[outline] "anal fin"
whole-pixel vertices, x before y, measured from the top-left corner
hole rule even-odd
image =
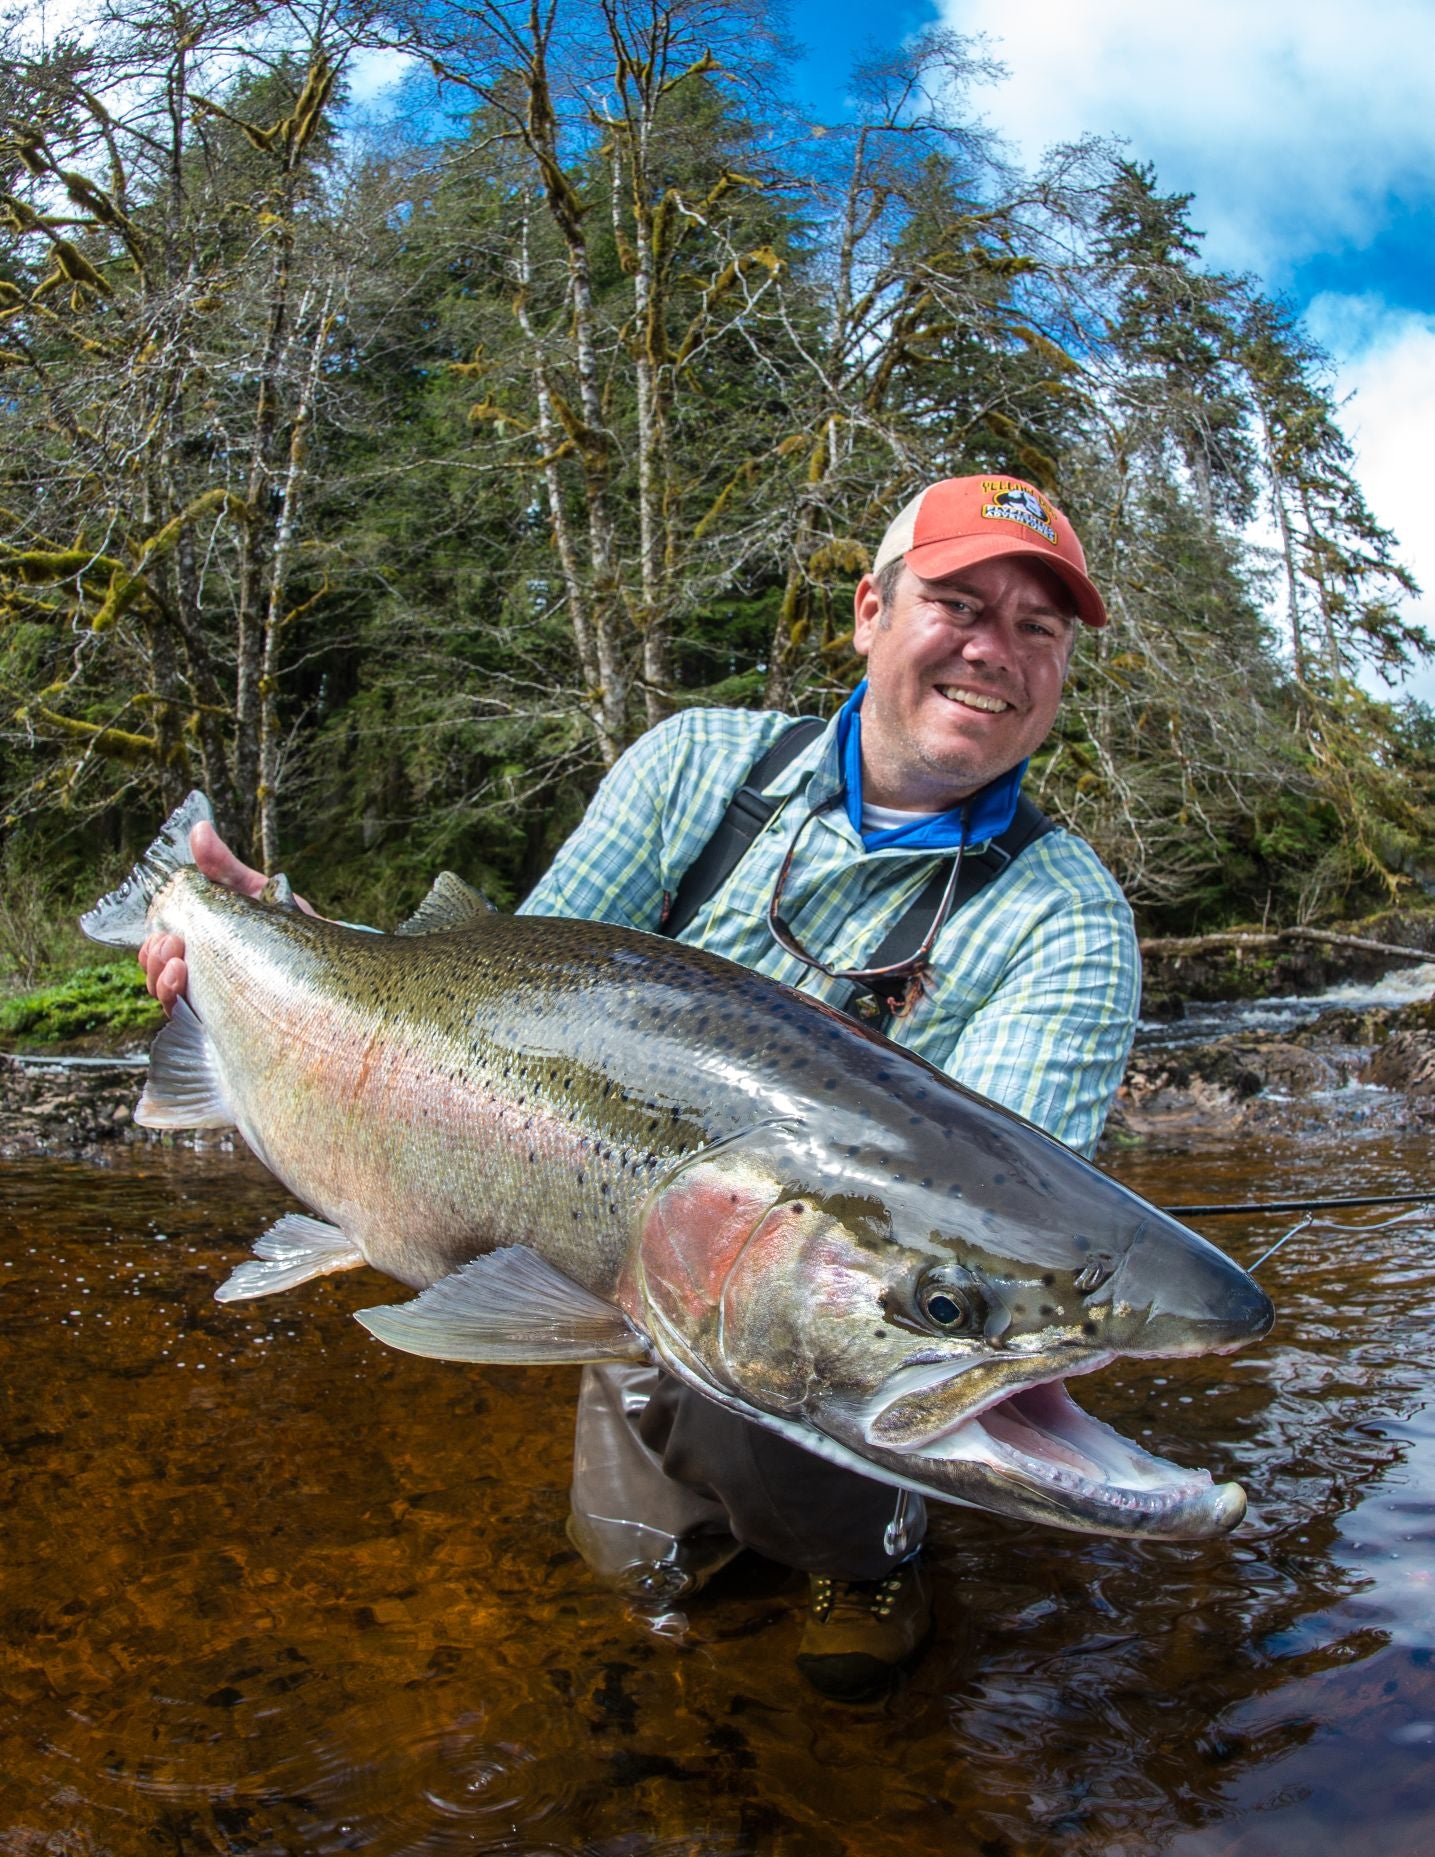
[[[297,1286],[316,1277],[361,1266],[367,1261],[355,1243],[334,1225],[304,1214],[286,1214],[258,1239],[254,1247],[255,1257],[237,1267],[215,1293],[216,1300],[226,1303],[258,1297]]]
[[[134,1117],[138,1125],[158,1129],[226,1128],[235,1126],[235,1118],[228,1105],[212,1045],[201,1021],[184,996],[176,1001],[171,1018],[161,1030],[151,1050],[147,1083]]]
[[[408,1303],[356,1311],[356,1317],[373,1335],[399,1350],[433,1358],[487,1363],[542,1364],[648,1359],[652,1350],[619,1310],[570,1279],[526,1247],[513,1246],[484,1255],[430,1287]]]

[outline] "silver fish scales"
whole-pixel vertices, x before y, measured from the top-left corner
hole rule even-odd
[[[358,1317],[380,1339],[418,1354],[477,1361],[657,1360],[708,1396],[840,1464],[929,1496],[1074,1529],[1175,1538],[1220,1534],[1244,1514],[1244,1492],[1155,1457],[1080,1411],[1065,1383],[1122,1355],[1177,1356],[1231,1349],[1266,1332],[1273,1314],[1263,1290],[1225,1255],[1030,1124],[962,1088],[916,1056],[807,997],[704,951],[606,924],[498,915],[449,875],[399,934],[372,935],[298,913],[281,884],[257,902],[212,885],[188,863],[188,834],[208,805],[191,795],[129,881],[83,920],[88,934],[126,946],[160,930],[185,937],[190,991],[157,1041],[137,1120],[154,1127],[232,1126],[313,1215],[282,1219],[217,1294],[225,1301],[291,1288],[325,1271],[370,1265],[422,1294]]]

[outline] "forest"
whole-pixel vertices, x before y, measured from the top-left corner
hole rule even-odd
[[[820,120],[787,95],[782,35],[755,0],[283,0],[98,0],[48,43],[12,20],[0,66],[0,686],[0,966],[33,979],[50,952],[50,922],[124,866],[189,787],[205,788],[234,847],[352,919],[391,921],[447,865],[510,906],[540,873],[607,767],[646,728],[680,706],[734,704],[830,714],[857,680],[850,597],[891,514],[929,478],[990,469],[1031,478],[1072,516],[1113,623],[1081,641],[1061,722],[1029,773],[1028,792],[1097,848],[1152,933],[1317,922],[1419,896],[1435,872],[1435,716],[1398,687],[1433,642],[1401,613],[1414,584],[1362,494],[1327,362],[1288,303],[1203,259],[1199,200],[1167,191],[1140,151],[1096,140],[1056,148],[1025,172],[983,126],[982,98],[1003,74],[982,47],[937,29],[862,67]],[[355,75],[383,57],[407,73],[399,107],[371,117],[355,104]]]

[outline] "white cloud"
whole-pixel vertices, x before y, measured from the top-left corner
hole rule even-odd
[[[1364,246],[1378,233],[1393,199],[1428,197],[1435,164],[1435,113],[1430,75],[1435,66],[1435,7],[1427,0],[1386,0],[1375,12],[1363,12],[1346,0],[1202,0],[1200,7],[1154,6],[1147,0],[1032,0],[1016,9],[995,0],[939,0],[946,23],[965,34],[984,33],[1012,75],[985,97],[988,116],[1029,161],[1051,144],[1089,133],[1125,135],[1135,157],[1154,161],[1166,189],[1196,192],[1194,221],[1209,234],[1207,256],[1222,265],[1251,269],[1278,285],[1283,266],[1341,245]]]
[[[398,92],[407,77],[420,68],[413,59],[398,51],[379,48],[362,48],[351,54],[345,64],[345,78],[351,103],[358,108],[382,112],[396,105]]]
[[[1435,633],[1435,463],[1430,436],[1435,430],[1435,314],[1391,310],[1375,297],[1325,294],[1314,299],[1306,312],[1307,326],[1336,362],[1339,395],[1350,397],[1342,412],[1342,426],[1356,448],[1358,477],[1374,515],[1399,538],[1401,558],[1422,584],[1422,596],[1406,610]],[[1424,700],[1435,704],[1435,664],[1428,664],[1407,685]]]
[[[1204,0],[1198,9],[1150,6],[1150,0],[1032,0],[1016,10],[992,0],[938,0],[948,24],[963,34],[985,34],[1010,76],[983,96],[988,118],[1028,164],[1052,144],[1090,133],[1126,136],[1132,157],[1154,162],[1163,189],[1193,192],[1192,223],[1207,232],[1206,257],[1222,267],[1250,270],[1278,291],[1301,262],[1370,247],[1398,212],[1435,214],[1435,7],[1430,0],[1387,0],[1376,13],[1362,13],[1347,0]],[[1393,308],[1377,295],[1322,295],[1307,306],[1306,323],[1334,360],[1343,427],[1356,447],[1358,476],[1374,514],[1400,539],[1400,554],[1426,590],[1406,610],[1435,632],[1435,474],[1429,435],[1435,428],[1435,316]],[[1407,687],[1435,703],[1435,666],[1426,666]]]

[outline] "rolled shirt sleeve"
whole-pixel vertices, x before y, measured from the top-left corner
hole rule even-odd
[[[671,782],[668,764],[671,725],[659,725],[630,747],[603,779],[582,820],[562,846],[549,869],[520,907],[519,913],[599,920],[645,930],[656,930],[663,905],[663,819]]]

